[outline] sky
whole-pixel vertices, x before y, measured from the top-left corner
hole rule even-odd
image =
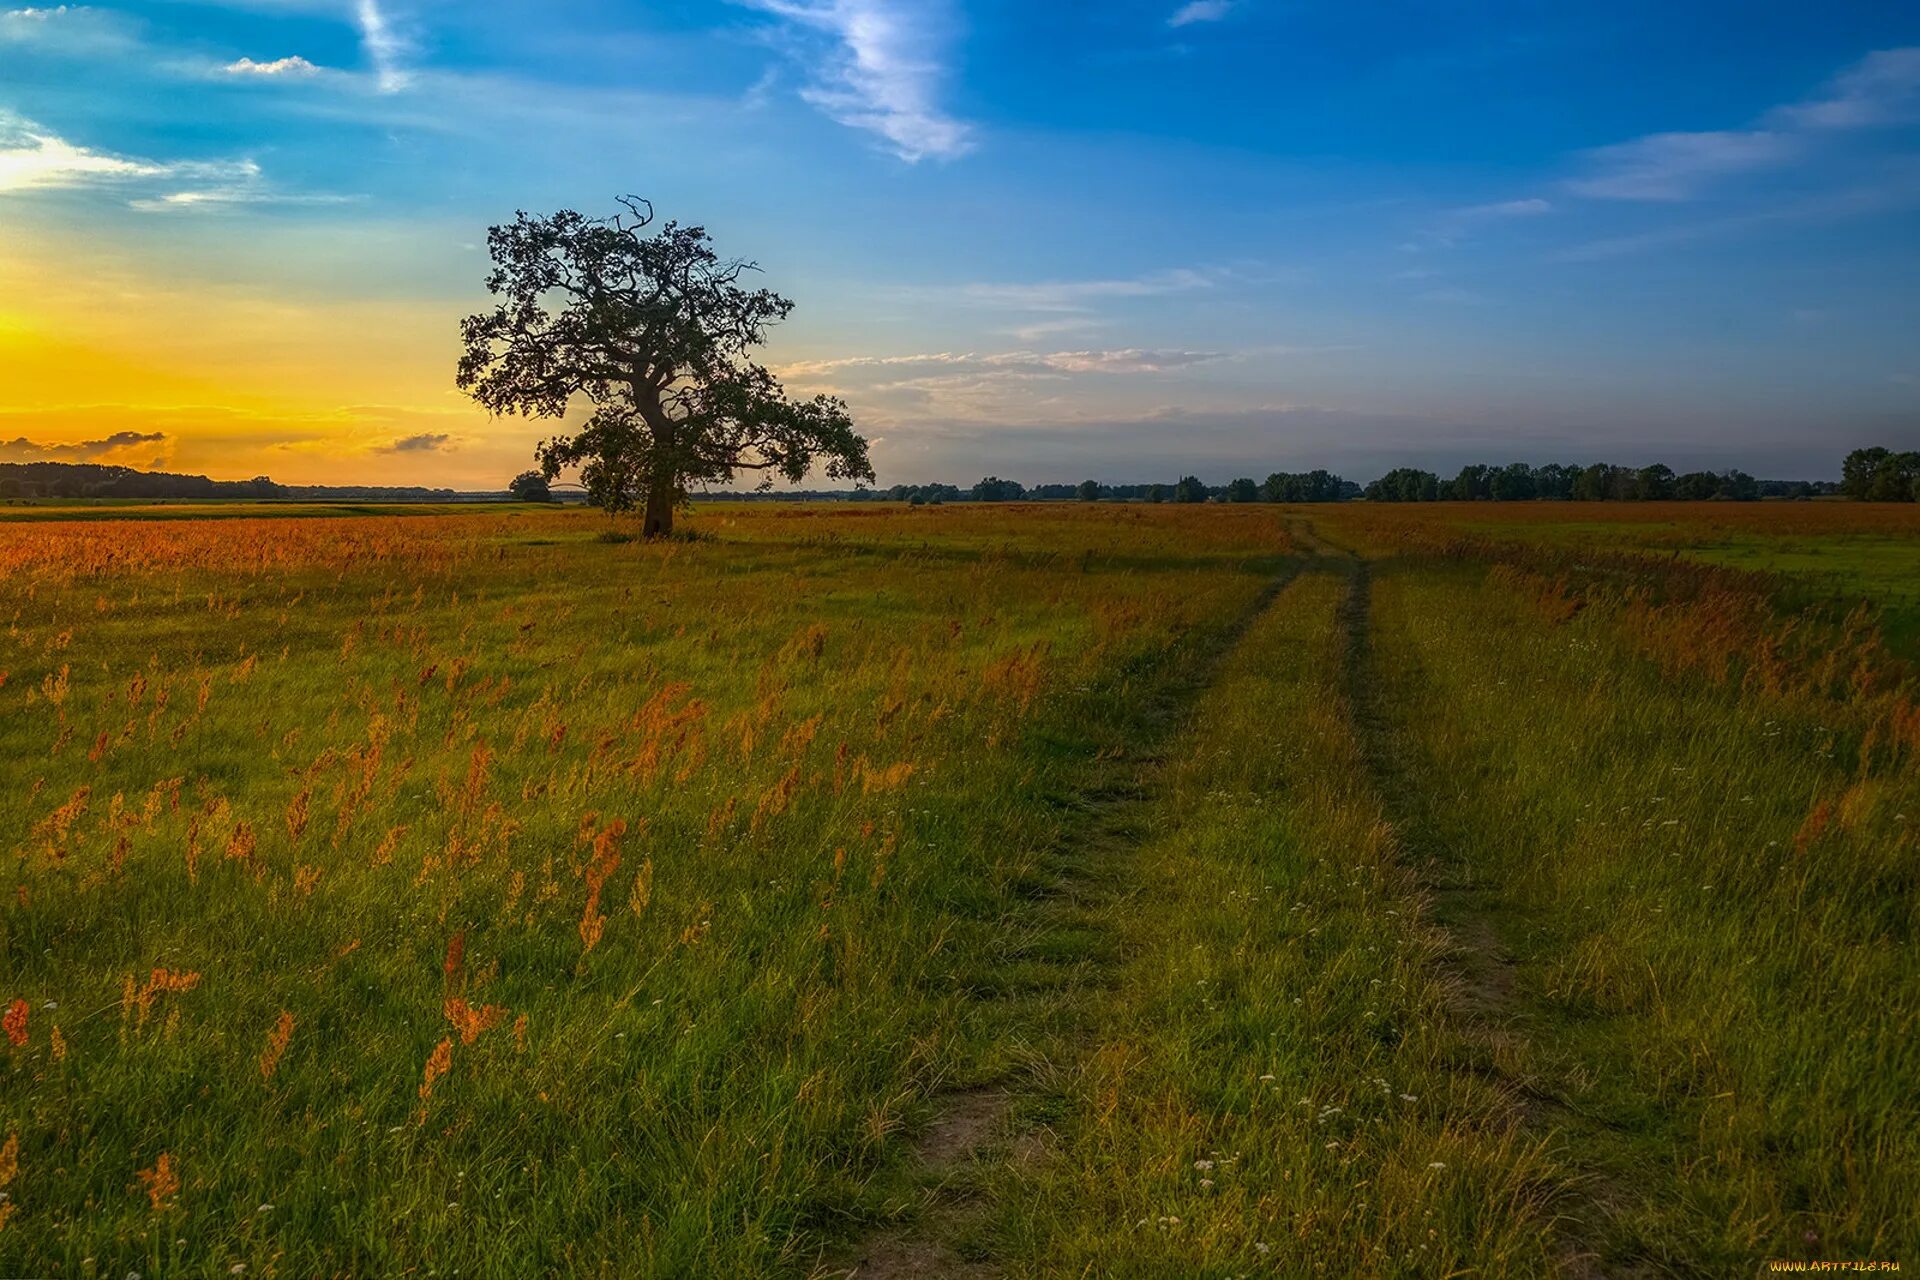
[[[624,192],[711,232],[722,254],[751,258],[797,306],[765,353],[792,392],[841,394],[869,439],[880,482],[1225,479],[1324,466],[1361,481],[1397,465],[1611,460],[1820,479],[1862,444],[1920,448],[1920,6],[1883,0],[1402,1],[1228,0],[140,0],[0,9],[0,460],[98,461],[285,482],[502,487],[557,423],[488,416],[453,387],[460,317],[487,305],[485,229],[519,211],[611,213]]]

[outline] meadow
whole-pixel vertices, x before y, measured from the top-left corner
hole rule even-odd
[[[1920,711],[1907,574],[1920,525],[1903,509],[1825,503],[1619,507],[1547,503],[1436,507],[1086,504],[699,505],[673,542],[609,541],[597,513],[547,509],[25,508],[0,520],[0,837],[16,881],[0,903],[0,1273],[66,1276],[1721,1276],[1784,1261],[1913,1259],[1920,1241],[1920,971],[1911,952],[1920,897]]]

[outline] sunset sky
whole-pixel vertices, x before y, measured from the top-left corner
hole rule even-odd
[[[837,390],[871,438],[881,481],[1227,478],[1324,465],[1363,480],[1395,465],[1608,460],[1747,469],[1767,477],[1832,476],[1852,446],[1920,444],[1920,6],[1879,0],[1355,5],[1320,1],[668,0],[150,0],[0,10],[0,460],[100,460],[233,477],[498,488],[551,424],[488,417],[452,387],[459,317],[484,304],[485,227],[522,209],[607,212],[625,191],[712,231],[722,252],[753,257],[798,306],[768,354],[794,391]]]

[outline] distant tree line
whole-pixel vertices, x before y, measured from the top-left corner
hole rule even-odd
[[[33,462],[0,464],[0,499],[223,499],[451,501],[467,497],[452,490],[417,487],[281,485],[264,476],[242,481],[214,481],[205,476],[141,470],[117,465]]]
[[[1920,451],[1893,452],[1881,446],[1854,450],[1845,458],[1840,491],[1849,497],[1861,500],[1904,502],[1920,501]]]
[[[1468,465],[1450,480],[1417,468],[1395,468],[1368,485],[1363,492],[1368,501],[1391,502],[1568,500],[1575,501],[1756,501],[1764,497],[1806,498],[1837,491],[1831,482],[1760,481],[1738,468],[1720,472],[1699,471],[1677,474],[1663,463],[1637,468],[1603,464],[1579,465],[1514,463],[1506,466]]]
[[[1209,486],[1191,474],[1173,483],[1108,484],[1090,479],[1074,484],[1043,484],[1030,487],[991,475],[965,489],[950,484],[896,485],[886,489],[832,495],[844,498],[896,501],[919,505],[968,500],[986,502],[1031,501],[1133,501],[1153,503],[1256,502],[1328,502],[1360,497],[1362,487],[1324,470],[1299,473],[1275,473],[1259,484],[1249,478],[1239,478],[1223,486]]]

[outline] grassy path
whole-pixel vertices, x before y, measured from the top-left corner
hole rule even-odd
[[[1779,1042],[1812,1029],[1796,1008],[1751,1005],[1754,978],[1833,1000],[1850,988],[1828,984],[1868,953],[1805,951],[1813,928],[1864,933],[1872,916],[1797,918],[1741,901],[1683,901],[1693,807],[1615,818],[1593,811],[1599,798],[1655,784],[1654,805],[1699,783],[1698,802],[1747,804],[1773,780],[1780,817],[1812,802],[1795,793],[1827,753],[1789,748],[1763,760],[1736,748],[1746,721],[1764,712],[1644,670],[1604,632],[1573,643],[1508,613],[1472,569],[1368,560],[1308,534],[1306,568],[1254,621],[1198,691],[1140,792],[1085,825],[1098,870],[1037,917],[1038,936],[1101,938],[1111,959],[1082,967],[1053,1010],[1052,1036],[1008,1095],[1001,1140],[978,1149],[965,1174],[966,1270],[923,1274],[1034,1276],[1456,1275],[1589,1277],[1708,1276],[1761,1267],[1768,1257],[1898,1257],[1900,1168],[1863,1164],[1823,1170],[1808,1157],[1798,1116],[1768,1106],[1766,1073],[1849,1142],[1887,1153],[1901,1145],[1898,1046],[1880,1052],[1891,1078],[1840,1075],[1835,1054],[1820,1061],[1831,1096],[1740,1035],[1729,1002],[1768,1022]],[[1692,832],[1714,881],[1754,875],[1751,829],[1728,828],[1724,815]],[[1830,977],[1755,973],[1754,947],[1799,934],[1798,953]],[[1561,719],[1559,710],[1584,694],[1610,714]]]
[[[940,1095],[896,1184],[893,1199],[909,1203],[902,1220],[860,1238],[825,1274],[883,1280],[923,1277],[974,1280],[1001,1274],[989,1236],[991,1209],[983,1190],[995,1164],[1019,1164],[1045,1158],[1049,1084],[1085,1052],[1089,1011],[1099,991],[1112,987],[1118,954],[1110,923],[1119,890],[1115,873],[1135,853],[1168,764],[1166,752],[1195,715],[1202,697],[1250,630],[1299,571],[1297,562],[1282,569],[1239,617],[1200,640],[1123,703],[1070,788],[1053,801],[1072,815],[1050,862],[1053,881],[1029,901],[1002,951],[1000,971],[978,985],[998,1007],[986,1017],[1003,1025],[1004,1053],[1016,1065],[1006,1080],[952,1089]]]
[[[1417,767],[1404,725],[1410,700],[1390,701],[1374,640],[1373,565],[1364,558],[1352,557],[1345,607],[1347,698],[1363,760],[1443,940],[1438,966],[1446,981],[1463,1052],[1457,1066],[1494,1084],[1518,1131],[1533,1134],[1552,1153],[1555,1166],[1552,1255],[1557,1274],[1573,1278],[1642,1274],[1641,1269],[1602,1266],[1597,1241],[1604,1235],[1607,1208],[1626,1194],[1604,1168],[1565,1169],[1566,1153],[1591,1150],[1604,1125],[1576,1109],[1539,1072],[1535,1040],[1547,1018],[1520,979],[1521,961],[1508,939],[1522,929],[1486,878],[1488,873],[1448,844],[1434,817],[1440,782]],[[1399,678],[1403,686],[1418,679],[1402,654]]]
[[[1897,1260],[1913,1247],[1914,1048],[1913,899],[1879,868],[1911,865],[1914,776],[1899,760],[1846,749],[1849,704],[1787,701],[1757,689],[1692,679],[1645,660],[1614,617],[1592,609],[1570,623],[1472,564],[1387,559],[1365,577],[1370,654],[1356,696],[1365,755],[1447,942],[1439,962],[1451,972],[1461,1071],[1483,1075],[1509,1103],[1519,1133],[1543,1145],[1552,1272],[1572,1276],[1715,1276],[1760,1270],[1769,1258]]]
[[[1347,706],[1347,577],[1334,557],[1317,557],[1252,624],[1195,701],[1131,820],[1139,831],[1106,859],[1110,889],[1088,907],[1118,952],[1103,981],[1078,987],[1072,1029],[1013,1102],[1022,1148],[982,1167],[982,1257],[1007,1276],[1141,1276],[1545,1274],[1551,1270],[1548,1168],[1495,1083],[1456,1068],[1466,1048],[1440,960],[1446,940],[1425,918],[1422,897],[1376,794]]]

